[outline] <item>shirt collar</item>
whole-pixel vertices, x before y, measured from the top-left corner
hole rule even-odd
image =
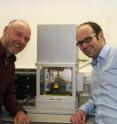
[[[111,47],[112,46],[106,45],[101,49],[101,50],[99,54],[96,58],[92,59],[91,65],[94,67],[99,61],[100,63],[100,60],[105,60],[107,56],[109,51],[110,51]]]
[[[110,51],[111,47],[112,46],[106,45],[101,49],[101,50],[98,56],[99,57],[104,58],[102,59],[106,59],[107,56],[109,51]]]

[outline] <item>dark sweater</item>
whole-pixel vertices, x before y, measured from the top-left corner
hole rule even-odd
[[[15,71],[15,63],[16,59],[15,55],[12,55],[7,58],[6,56],[6,52],[2,44],[1,43],[0,41],[0,112],[2,111],[1,108],[2,110],[2,105],[4,105],[7,111],[11,113],[13,117],[14,116],[15,116],[18,111],[23,110],[22,106],[19,104],[16,98],[16,93],[14,85]]]

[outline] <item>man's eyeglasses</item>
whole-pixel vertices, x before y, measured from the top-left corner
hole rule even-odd
[[[95,33],[93,34],[92,35],[85,38],[84,40],[76,42],[78,43],[75,45],[80,47],[84,45],[82,44],[87,44],[92,41],[93,37],[97,34]]]

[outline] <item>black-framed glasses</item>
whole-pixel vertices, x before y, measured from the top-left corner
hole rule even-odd
[[[92,35],[85,38],[84,40],[76,42],[78,43],[75,45],[80,47],[84,45],[82,44],[87,44],[91,42],[93,38],[94,36],[95,38],[96,33],[93,33]]]

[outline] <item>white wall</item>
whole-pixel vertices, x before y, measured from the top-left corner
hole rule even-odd
[[[26,20],[30,25],[32,29],[32,34],[31,39],[27,47],[24,51],[17,55],[18,59],[16,63],[16,67],[21,68],[23,67],[28,68],[35,68],[36,59],[37,53],[36,54],[37,34],[37,24],[79,24],[85,21],[95,21],[99,23],[102,27],[104,31],[107,41],[107,43],[111,44],[111,45],[116,47],[117,45],[116,40],[117,42],[117,37],[116,33],[117,27],[117,10],[116,8],[117,4],[117,0],[0,0],[0,35],[2,35],[2,32],[4,27],[9,21],[13,19],[20,18]],[[85,56],[81,54],[81,58],[85,58]]]

